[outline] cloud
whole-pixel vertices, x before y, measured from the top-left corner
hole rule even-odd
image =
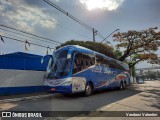
[[[110,11],[115,10],[122,4],[124,0],[80,0],[80,3],[85,4],[88,10],[101,9],[106,9]]]
[[[54,2],[59,2],[61,0],[51,0]]]
[[[2,10],[0,17],[2,17],[6,19],[6,22],[4,19],[5,24],[10,25],[10,23],[14,23],[14,27],[16,27],[20,29],[25,29],[25,31],[32,32],[34,31],[34,29],[36,26],[37,25],[41,26],[43,28],[50,29],[54,29],[56,26],[56,20],[52,17],[50,16],[46,13],[44,13],[43,9],[38,8],[40,7],[31,7],[24,2],[26,1],[16,1],[16,2],[11,1],[5,2],[1,2],[0,7],[1,12]],[[28,9],[29,11],[25,10]],[[23,7],[25,8],[22,8]]]

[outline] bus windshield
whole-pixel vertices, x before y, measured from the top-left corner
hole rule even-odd
[[[49,62],[52,62],[48,64],[50,64],[50,68],[48,72],[47,78],[52,79],[53,79],[65,76],[69,74],[71,67],[71,58],[67,58],[68,50],[66,50],[62,51],[58,52],[58,51],[53,54],[53,59]]]

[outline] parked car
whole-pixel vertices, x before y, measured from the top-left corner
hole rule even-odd
[[[137,80],[138,85],[139,84],[143,84],[144,82],[144,80],[140,78],[140,79]]]
[[[145,78],[145,81],[148,81],[148,78]]]

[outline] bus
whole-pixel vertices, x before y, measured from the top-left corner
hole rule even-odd
[[[75,45],[69,45],[62,47],[54,51],[53,55],[48,55],[50,59],[48,65],[46,72],[44,83],[44,85],[48,92],[60,93],[65,94],[70,94],[74,93],[83,92],[85,96],[90,96],[94,91],[102,89],[111,88],[118,88],[122,90],[123,89],[130,85],[130,79],[129,68],[127,64],[112,58],[100,53],[81,46]]]

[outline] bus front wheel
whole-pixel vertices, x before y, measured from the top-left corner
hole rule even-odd
[[[123,87],[123,89],[126,89],[127,85],[125,80],[124,82]]]
[[[93,91],[93,87],[91,83],[87,83],[85,90],[85,96],[88,96],[92,95]]]
[[[123,90],[124,86],[123,87],[123,82],[121,80],[119,88],[121,90]]]

